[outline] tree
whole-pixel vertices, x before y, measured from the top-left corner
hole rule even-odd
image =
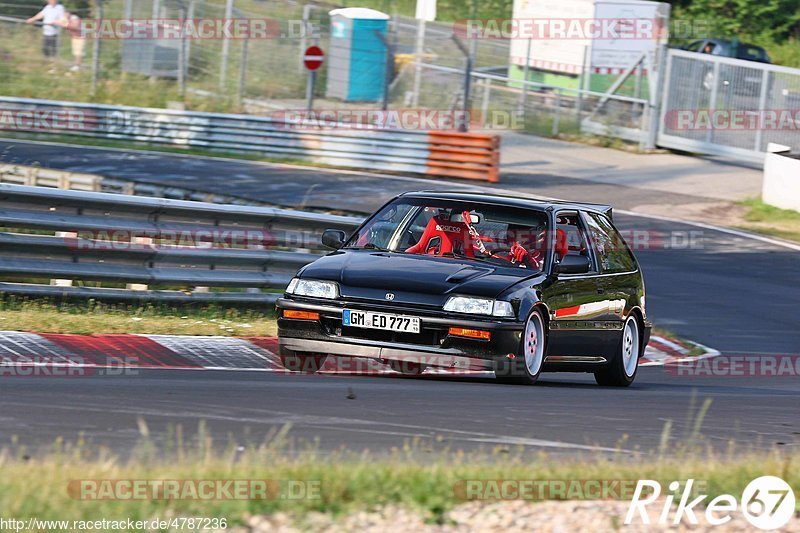
[[[796,0],[678,0],[674,3],[684,7],[676,10],[676,14],[682,14],[697,21],[705,21],[715,34],[710,36],[724,38],[737,37],[744,40],[759,41],[767,40],[778,43],[782,42],[800,30],[800,2]],[[708,37],[698,35],[697,38]]]

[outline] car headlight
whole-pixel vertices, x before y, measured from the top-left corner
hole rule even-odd
[[[339,295],[338,284],[331,281],[313,280],[307,279],[293,278],[287,287],[286,293],[301,296],[329,299],[336,299]]]
[[[453,296],[448,299],[444,306],[444,310],[457,313],[487,315],[499,317],[514,317],[515,315],[513,308],[509,302],[484,298],[457,296]]]

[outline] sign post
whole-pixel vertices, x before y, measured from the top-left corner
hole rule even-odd
[[[436,17],[436,12],[437,4],[436,0],[417,0],[416,5],[417,32],[415,48],[415,64],[412,99],[412,107],[418,107],[419,103],[419,95],[421,87],[421,80],[422,70],[421,63],[423,59],[425,35],[425,25],[426,21],[434,21]]]
[[[303,62],[309,73],[307,80],[306,96],[307,104],[307,111],[311,111],[313,107],[314,90],[316,79],[316,72],[323,63],[324,61],[324,53],[322,49],[315,45],[307,48],[303,57]]]

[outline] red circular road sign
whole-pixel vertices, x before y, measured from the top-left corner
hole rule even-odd
[[[316,46],[311,46],[306,49],[303,59],[306,68],[312,71],[316,70],[323,64],[324,58],[324,52],[320,47]]]

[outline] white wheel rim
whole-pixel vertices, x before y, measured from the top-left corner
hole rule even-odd
[[[542,322],[538,313],[533,313],[528,320],[525,331],[524,346],[524,353],[526,366],[530,375],[534,376],[538,374],[542,366],[544,349],[544,334]]]
[[[624,327],[622,345],[622,349],[623,367],[627,377],[632,377],[636,371],[638,363],[640,347],[638,325],[634,317],[630,317],[626,322]]]

